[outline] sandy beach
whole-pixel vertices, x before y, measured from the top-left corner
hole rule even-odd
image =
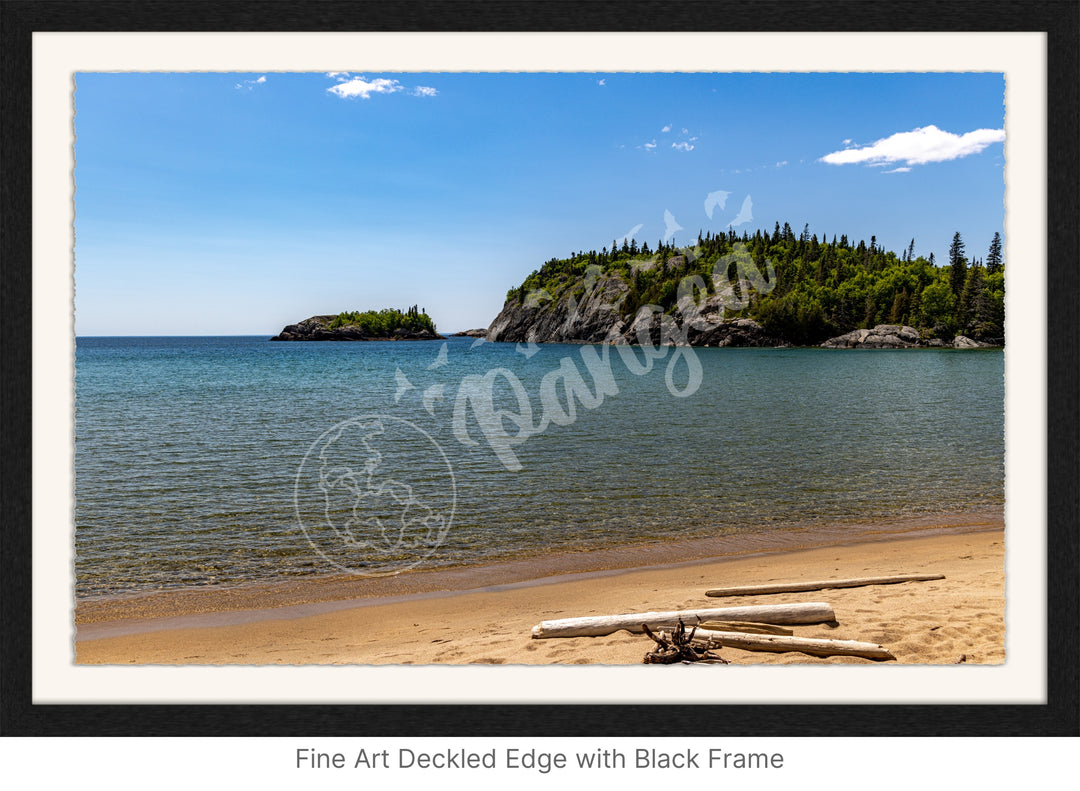
[[[544,620],[593,615],[796,602],[827,602],[835,609],[837,623],[793,627],[795,636],[863,641],[883,645],[903,664],[999,663],[1005,661],[1004,528],[998,525],[939,531],[927,530],[851,543],[600,572],[563,575],[460,591],[424,591],[401,596],[352,598],[271,607],[214,611],[188,605],[189,614],[147,618],[137,607],[80,608],[76,658],[78,664],[638,664],[653,645],[644,635],[621,631],[602,637],[532,639],[531,628]],[[708,598],[704,592],[713,587],[889,575],[893,574],[944,574],[942,580],[782,594]],[[736,664],[871,663],[859,657],[816,658],[802,653],[766,653],[725,647],[718,653]]]

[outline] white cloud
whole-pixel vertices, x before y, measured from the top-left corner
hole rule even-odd
[[[651,143],[645,143],[644,146],[645,149],[650,151],[656,148],[657,145],[654,139]]]
[[[688,130],[687,128],[683,128],[682,130],[682,134],[688,134]]]
[[[851,144],[852,143],[852,139],[848,138],[849,139],[843,139],[842,144],[846,146]]]
[[[833,152],[822,157],[819,161],[836,165],[861,163],[875,165],[902,162],[909,166],[934,162],[948,161],[979,153],[992,144],[1005,141],[1004,129],[979,129],[960,135],[950,133],[930,125],[907,132],[897,133],[879,140],[868,146]]]
[[[267,82],[265,75],[263,75],[256,79],[252,80],[246,80],[240,83],[235,84],[235,88],[241,90],[253,90],[254,86],[258,84],[263,84]]]
[[[606,79],[601,79],[598,81],[598,85],[601,86],[605,86],[606,84]]]
[[[699,138],[698,136],[694,136],[689,138],[690,142],[696,142]]]
[[[693,145],[687,142],[678,142],[672,144],[672,148],[686,152],[690,151],[694,149]]]
[[[412,91],[412,96],[425,97],[435,97],[438,93],[436,88],[424,86],[419,86]]]
[[[883,171],[883,173],[903,173],[912,171],[910,167],[899,167],[894,169],[886,171]]]
[[[662,133],[666,133],[671,131],[671,125],[669,124],[670,125],[665,125],[661,130]]]
[[[787,165],[789,161],[783,160],[785,161],[780,161],[776,162],[776,167],[779,168]]]
[[[337,79],[340,81],[342,81],[349,78],[349,72],[328,72],[326,75],[328,78]]]
[[[352,98],[359,97],[365,99],[376,93],[395,93],[405,89],[398,80],[394,80],[382,78],[366,81],[361,77],[355,77],[338,83],[326,90],[342,98]]]

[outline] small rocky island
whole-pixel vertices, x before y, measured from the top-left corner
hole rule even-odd
[[[269,339],[273,341],[375,341],[398,340],[439,340],[444,338],[436,330],[434,322],[426,312],[414,306],[403,312],[395,309],[359,312],[350,311],[332,315],[321,315],[313,316],[298,323],[288,325],[277,335]]]

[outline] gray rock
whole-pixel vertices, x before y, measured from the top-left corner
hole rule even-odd
[[[917,343],[921,340],[918,331],[913,328],[908,326],[903,326],[897,334],[901,339],[909,343]]]
[[[908,348],[919,346],[921,342],[918,332],[914,328],[897,325],[878,325],[871,329],[858,329],[826,341],[820,345],[826,348],[864,348],[868,349],[889,348]]]

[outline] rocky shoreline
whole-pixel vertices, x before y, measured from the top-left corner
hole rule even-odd
[[[619,277],[607,277],[597,281],[592,288],[576,295],[572,291],[561,298],[537,304],[509,298],[486,332],[486,340],[507,342],[684,345],[699,347],[727,347],[784,348],[799,345],[786,338],[769,333],[761,324],[750,318],[727,319],[716,294],[702,304],[683,304],[672,314],[642,311],[631,321],[621,318],[616,307],[624,301],[628,287]],[[969,349],[1003,346],[1003,340],[981,341],[958,335],[953,338],[943,338],[928,331],[902,325],[882,324],[870,329],[858,329],[816,344],[823,348],[852,349],[950,348]]]
[[[889,349],[912,348],[945,348],[966,349],[999,347],[1004,344],[973,340],[963,335],[956,335],[950,342],[935,336],[924,337],[918,330],[908,326],[887,325],[877,325],[872,329],[858,329],[823,342],[820,347],[838,349]]]

